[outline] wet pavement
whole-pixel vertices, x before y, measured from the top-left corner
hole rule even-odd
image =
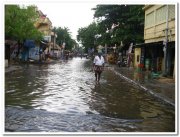
[[[86,59],[75,58],[65,62],[57,62],[54,64],[37,65],[29,64],[21,65],[22,69],[17,70],[5,74],[5,132],[43,132],[41,131],[49,132],[175,132],[175,112],[174,107],[167,105],[156,99],[150,95],[145,93],[142,89],[135,86],[117,75],[110,69],[105,69],[102,75],[102,79],[98,85],[95,81],[94,74],[91,69],[92,62]]]
[[[136,84],[140,86],[141,86],[150,93],[154,96],[161,100],[170,105],[175,106],[175,80],[171,78],[163,77],[160,75],[157,77],[153,77],[152,73],[149,71],[136,71],[138,70],[134,68],[120,67],[115,66],[112,68],[116,68],[113,70],[121,74],[131,81],[138,83]]]

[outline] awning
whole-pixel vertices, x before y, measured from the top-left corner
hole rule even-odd
[[[156,42],[146,43],[137,44],[136,43],[135,48],[145,47],[152,46],[164,46],[163,43],[163,41],[158,41],[160,42]]]
[[[163,41],[160,41],[159,42],[145,43],[137,44],[136,43],[135,48],[145,47],[158,46],[164,47]],[[174,48],[175,46],[175,41],[169,41],[167,45],[169,46],[167,47]]]
[[[35,43],[34,40],[26,40],[24,44],[24,47],[30,48],[34,48],[35,47]]]
[[[41,40],[40,43],[40,48],[44,49],[43,50],[43,51],[49,46],[47,41],[43,40]]]
[[[47,41],[43,40],[41,40],[41,44],[47,45],[49,43]]]
[[[14,45],[18,42],[17,41],[13,40],[5,40],[5,45]]]

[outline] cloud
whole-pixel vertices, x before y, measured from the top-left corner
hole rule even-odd
[[[53,26],[58,27],[68,27],[71,33],[73,38],[76,39],[77,32],[79,28],[88,26],[89,24],[93,22],[93,18],[94,12],[93,10],[90,10],[96,6],[96,4],[94,3],[70,3],[61,2],[57,3],[39,3],[34,5],[37,5],[39,10],[41,10],[44,14],[48,15],[47,16],[51,21]]]

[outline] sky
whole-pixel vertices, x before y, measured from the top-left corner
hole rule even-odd
[[[49,19],[51,20],[53,28],[54,27],[68,27],[71,33],[73,39],[76,39],[77,32],[79,28],[83,27],[87,27],[89,24],[93,22],[93,20],[94,10],[91,10],[91,9],[96,7],[96,4],[94,3],[73,3],[58,2],[60,3],[55,2],[57,3],[46,3],[36,4],[39,10],[40,10],[45,14],[46,14]]]
[[[59,0],[61,1],[51,1],[53,2],[47,1],[41,1],[31,2],[31,1],[27,3],[27,1],[23,3],[21,2],[17,2],[17,4],[19,4],[37,5],[38,9],[42,11],[43,13],[47,15],[47,17],[51,20],[53,28],[54,27],[68,27],[71,33],[73,39],[76,39],[78,29],[82,27],[86,27],[91,23],[93,22],[94,9],[93,11],[92,8],[95,8],[97,4],[122,4],[121,1],[110,1],[102,2],[93,0],[89,1],[90,0],[84,1],[68,1],[70,0],[65,1]],[[129,3],[128,0],[126,4],[131,4],[134,2],[131,0]],[[141,3],[145,3],[143,2],[138,2]],[[11,2],[14,3],[14,2],[15,1]],[[136,5],[138,3],[137,1]]]

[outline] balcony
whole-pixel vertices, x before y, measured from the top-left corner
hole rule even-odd
[[[51,23],[48,18],[39,18],[38,21],[39,24],[45,24],[50,25]]]

